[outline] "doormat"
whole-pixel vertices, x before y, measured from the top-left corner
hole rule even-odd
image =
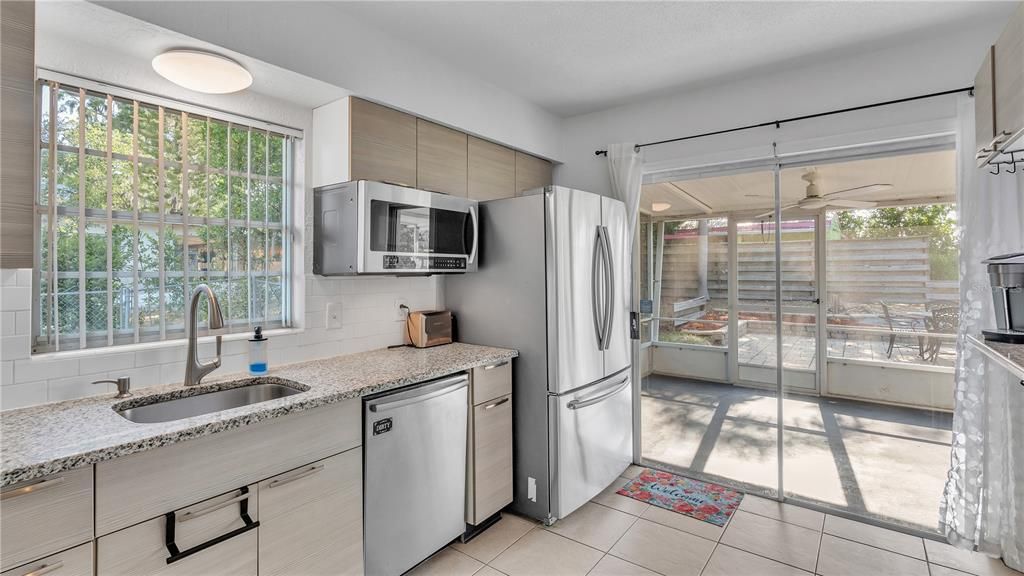
[[[743,493],[719,485],[651,469],[645,468],[640,475],[619,489],[616,493],[722,527],[738,507],[743,497]]]

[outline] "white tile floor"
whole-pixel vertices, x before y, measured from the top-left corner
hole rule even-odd
[[[649,505],[614,493],[628,478],[622,477],[594,500],[549,528],[506,512],[501,521],[465,545],[455,542],[409,572],[416,576],[533,576],[806,576],[1020,576],[998,560],[936,542],[747,494],[726,527],[719,527]],[[625,475],[634,477],[640,469],[632,465]]]

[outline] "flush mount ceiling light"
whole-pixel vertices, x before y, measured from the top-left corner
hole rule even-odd
[[[672,207],[670,203],[658,202],[654,202],[651,207],[652,211],[657,212],[661,212],[667,210]]]
[[[152,59],[152,68],[164,78],[187,89],[199,92],[213,94],[225,94],[239,91],[249,87],[253,81],[252,75],[238,63],[226,57],[202,51],[183,49],[165,51]]]

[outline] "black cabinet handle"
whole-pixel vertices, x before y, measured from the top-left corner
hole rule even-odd
[[[166,560],[167,564],[173,563],[251,530],[259,526],[259,521],[253,521],[248,513],[248,498],[239,500],[239,515],[243,522],[243,526],[185,550],[181,552],[175,542],[175,528],[177,521],[176,515],[173,511],[166,514],[165,545],[170,555]],[[248,487],[243,487],[239,489],[240,496],[246,496],[249,492]]]

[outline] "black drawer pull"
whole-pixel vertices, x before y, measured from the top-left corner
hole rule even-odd
[[[239,515],[245,525],[181,552],[175,542],[175,528],[177,521],[176,515],[173,511],[166,514],[165,545],[170,555],[166,560],[167,564],[173,563],[258,527],[260,521],[253,521],[248,513],[248,498],[239,500]],[[246,495],[249,491],[248,487],[239,488],[240,495]]]

